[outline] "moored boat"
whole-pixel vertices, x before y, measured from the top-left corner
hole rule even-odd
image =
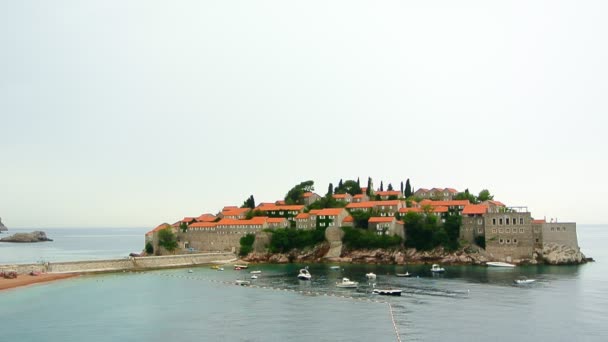
[[[242,286],[247,286],[251,284],[251,282],[246,280],[236,280],[235,283],[235,285]]]
[[[300,270],[298,275],[297,278],[301,280],[310,280],[312,277],[309,271],[308,272],[308,268],[305,268]]]
[[[358,282],[351,281],[350,279],[346,278],[342,278],[342,281],[336,283],[336,286],[342,288],[357,288],[358,284]]]
[[[406,273],[396,273],[396,276],[399,277],[411,277],[411,274],[410,273],[406,271]]]
[[[523,276],[516,279],[515,278],[514,283],[518,285],[521,285],[530,284],[536,281],[535,279],[529,279]]]
[[[246,269],[249,267],[246,265],[240,265],[236,264],[238,265],[234,265],[235,269],[237,268],[242,269]]]
[[[335,266],[330,266],[330,269],[335,270],[339,270],[340,268],[340,266],[339,266],[333,265]]]
[[[401,296],[402,290],[398,289],[375,289],[371,292],[374,294],[390,296]]]
[[[251,271],[250,274],[259,274],[263,273],[259,270],[253,270],[255,271]]]
[[[251,279],[255,279],[253,280],[258,279],[258,276],[254,274],[255,275],[251,275]]]
[[[369,273],[367,273],[366,276],[368,279],[376,279],[377,275],[372,272]]]
[[[445,269],[441,267],[437,264],[433,264],[430,270],[434,273],[441,273],[445,272]]]

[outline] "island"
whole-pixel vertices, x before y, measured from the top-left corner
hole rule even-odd
[[[39,242],[54,241],[47,237],[45,232],[39,231],[35,231],[30,233],[17,233],[11,236],[0,239],[0,242],[24,243],[32,243]]]
[[[145,254],[152,255],[182,254],[210,251],[228,251],[239,254],[245,261],[278,263],[299,262],[335,262],[389,264],[424,263],[440,262],[447,264],[484,264],[491,261],[497,261],[518,264],[581,264],[589,260],[582,254],[578,245],[576,222],[560,222],[556,219],[535,218],[525,206],[509,206],[499,201],[486,188],[475,195],[467,189],[461,191],[451,188],[420,188],[415,190],[408,179],[397,188],[389,183],[385,190],[383,181],[377,189],[369,177],[366,186],[362,187],[359,180],[340,180],[336,187],[331,182],[324,196],[314,192],[314,181],[310,180],[296,185],[280,200],[256,204],[252,194],[239,206],[224,206],[218,212],[186,217],[171,224],[163,223],[145,234]]]

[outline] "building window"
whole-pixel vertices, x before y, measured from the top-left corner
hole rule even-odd
[[[503,225],[503,220],[501,217],[499,220],[499,225]]]
[[[493,223],[491,224],[496,225],[496,220],[494,217],[492,220]]]
[[[483,229],[478,229],[478,234],[483,234]]]
[[[499,242],[501,244],[503,244],[504,243],[503,239],[500,239]]]
[[[510,238],[509,240],[508,238],[506,241],[507,244],[510,244],[511,242]]]
[[[507,234],[511,232],[509,228],[506,228],[505,230],[505,234],[506,232]]]
[[[511,221],[514,221],[512,222],[514,226],[515,225],[517,224],[517,220],[515,218]]]
[[[537,237],[536,242],[537,243],[539,243],[539,239]]]
[[[513,243],[516,244],[517,244],[517,239],[513,239]]]
[[[501,227],[499,230],[499,233],[503,234],[501,233],[503,233],[503,229]]]
[[[510,219],[508,218],[505,219],[506,225],[509,225],[510,223]]]
[[[492,228],[492,232],[495,233],[498,231],[494,228],[493,230]]]
[[[519,233],[524,233],[524,229],[522,228],[521,227],[519,231],[521,232]]]
[[[554,227],[551,227],[551,231],[554,231]]]
[[[566,231],[566,227],[562,227],[562,230],[565,231]]]
[[[478,219],[477,222],[480,226],[483,222],[483,220],[482,219]]]
[[[524,223],[524,219],[522,218],[520,218],[520,225],[523,225]]]

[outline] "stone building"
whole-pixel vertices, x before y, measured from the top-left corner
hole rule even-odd
[[[338,201],[342,201],[348,203],[354,202],[353,201],[353,196],[347,193],[345,194],[336,194],[332,195],[333,198]]]
[[[530,214],[524,206],[517,208],[511,208],[503,213],[488,213],[484,215],[485,223],[485,235],[486,251],[490,253],[497,259],[509,262],[515,260],[531,258],[534,252],[535,246],[535,239],[532,224],[532,219]]]
[[[371,217],[368,222],[368,230],[374,232],[379,235],[396,235],[401,237],[404,241],[406,236],[405,233],[404,224],[402,221],[398,221],[394,216],[390,217]]]
[[[485,236],[485,220],[484,216],[488,211],[488,207],[484,205],[466,205],[461,213],[462,217],[460,232],[460,238],[470,243],[475,243],[475,239],[479,236]]]
[[[309,206],[313,203],[321,199],[321,196],[313,192],[307,192],[303,194],[303,203],[305,206]]]

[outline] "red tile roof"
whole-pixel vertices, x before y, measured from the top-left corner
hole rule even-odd
[[[322,210],[320,209],[312,209],[314,210],[310,210],[309,213],[311,215],[318,215],[316,214]]]
[[[228,218],[223,219],[218,222],[217,223],[218,227],[220,225],[241,225],[245,226],[250,225],[262,225],[266,223],[268,218],[269,217],[253,217],[252,219],[248,220],[244,220],[226,219]]]
[[[371,223],[390,223],[394,221],[395,221],[395,217],[371,217],[368,222]]]
[[[222,210],[222,211],[226,211],[231,210],[238,209],[238,206],[225,206]]]
[[[294,218],[299,219],[308,219],[310,216],[310,214],[306,213],[301,213],[299,214]]]
[[[307,192],[303,194],[303,197],[306,198],[313,196],[315,194],[312,192]]]
[[[354,218],[353,217],[349,215],[348,217],[347,215],[346,219],[345,217],[343,221],[345,223],[350,222],[354,222]]]
[[[467,200],[458,200],[444,201],[440,201],[424,200],[420,202],[420,205],[425,206],[423,205],[440,206],[448,206],[446,207],[455,206],[463,206],[470,205],[470,202]]]
[[[197,222],[188,226],[188,229],[201,228],[215,228],[217,225],[217,223],[211,222]]]
[[[401,208],[399,209],[399,213],[406,213],[413,212],[418,213],[422,212],[422,209],[418,207],[412,208],[414,207],[409,207],[411,208]]]
[[[277,205],[274,204],[270,205],[259,206],[255,209],[262,211],[278,211],[282,210],[289,211],[299,211],[303,210],[305,206],[303,205]]]
[[[542,224],[546,223],[546,220],[544,219],[540,220],[542,219],[537,219],[539,220],[532,220],[532,224]]]
[[[375,203],[377,203],[378,202],[373,202],[368,201],[364,202],[350,203],[345,207],[349,209],[358,208],[371,208],[375,207]]]
[[[282,223],[287,222],[289,221],[285,218],[268,218],[266,222],[271,223]]]
[[[196,218],[192,217],[184,217],[181,222],[190,223],[196,220]]]
[[[285,205],[285,201],[283,200],[278,200],[274,203],[277,205]]]
[[[342,213],[344,209],[342,208],[326,208],[328,209],[323,209],[317,212],[316,215],[321,216],[338,216]]]
[[[486,213],[487,213],[488,207],[485,205],[466,205],[463,210],[462,213],[464,215],[482,215]]]
[[[215,220],[216,218],[217,217],[211,214],[204,214],[200,216],[196,219],[199,222],[211,222]]]
[[[338,199],[344,199],[349,197],[349,196],[353,197],[349,194],[335,194],[334,193],[333,198]]]
[[[238,208],[234,209],[226,210],[222,211],[222,215],[225,216],[241,216],[246,214],[250,209],[251,208]]]
[[[459,192],[455,189],[451,188],[448,188],[444,189],[451,193],[457,193]]]
[[[358,198],[362,198],[367,195],[363,194],[355,194],[357,195],[353,196],[353,198],[360,199]]]
[[[156,232],[163,229],[167,228],[171,228],[171,224],[170,226],[168,223],[165,223],[161,224],[152,230],[148,232],[145,234],[146,236],[151,235]]]
[[[376,195],[385,196],[401,196],[401,193],[398,191],[394,191],[394,190],[392,191],[378,191],[375,193]]]

